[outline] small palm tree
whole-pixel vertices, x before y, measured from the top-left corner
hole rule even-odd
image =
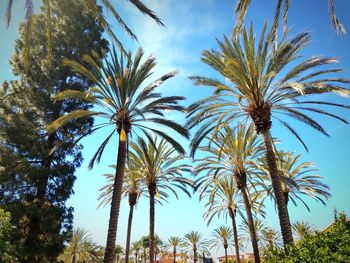
[[[323,177],[311,173],[317,171],[314,167],[314,163],[308,162],[300,162],[301,154],[296,155],[291,152],[278,151],[277,154],[277,166],[280,173],[282,188],[286,205],[291,201],[296,207],[298,201],[302,202],[308,210],[310,210],[306,202],[302,198],[303,196],[307,196],[321,202],[323,205],[327,205],[325,201],[331,197],[328,186],[320,181]],[[272,191],[272,185],[266,185],[269,195]]]
[[[131,250],[133,251],[135,258],[135,263],[138,263],[139,256],[139,252],[140,252],[142,248],[142,244],[141,240],[133,242],[132,243],[132,248]]]
[[[90,163],[91,169],[95,161],[99,161],[106,146],[114,134],[118,134],[119,138],[115,182],[114,180],[112,199],[104,263],[112,263],[115,257],[114,252],[118,222],[121,196],[127,152],[127,147],[131,134],[137,131],[137,135],[141,133],[148,137],[150,131],[168,140],[174,148],[181,153],[185,153],[182,146],[171,137],[167,135],[161,127],[167,127],[188,138],[188,131],[180,125],[170,120],[164,118],[163,114],[165,110],[183,111],[183,107],[177,104],[183,97],[176,96],[164,97],[154,89],[168,79],[174,76],[174,72],[165,75],[143,88],[143,82],[152,74],[152,70],[156,65],[155,58],[150,57],[141,63],[143,52],[140,48],[135,56],[122,54],[119,56],[114,48],[110,60],[102,61],[95,52],[84,57],[84,62],[90,66],[88,67],[73,61],[66,61],[66,64],[92,81],[96,85],[87,92],[68,90],[57,94],[56,100],[63,100],[69,98],[75,98],[90,102],[102,111],[82,110],[74,111],[59,118],[47,127],[48,132],[53,132],[68,122],[78,118],[88,118],[94,116],[108,120],[97,125],[93,131],[112,125],[112,131],[102,143]],[[158,127],[151,127],[146,124],[156,123]]]
[[[125,174],[123,188],[122,192],[123,192],[125,196],[128,196],[129,206],[130,206],[129,213],[127,232],[126,244],[125,251],[125,263],[129,263],[129,256],[131,237],[131,231],[132,227],[133,215],[134,208],[137,202],[140,197],[145,191],[145,186],[141,180],[142,178],[140,172],[141,168],[137,167],[134,162],[130,159],[128,159]],[[101,194],[98,198],[100,202],[99,206],[110,204],[112,200],[113,187],[115,179],[115,174],[105,174],[106,179],[106,183],[100,190]],[[115,165],[109,166],[115,169]]]
[[[230,245],[233,245],[233,234],[232,229],[226,226],[222,226],[215,229],[214,229],[213,233],[213,237],[214,237],[211,242],[212,244],[211,248],[223,246],[224,247],[225,255],[225,263],[228,263],[228,257],[227,250]]]
[[[130,157],[138,168],[141,169],[140,175],[141,175],[146,186],[147,186],[150,203],[150,236],[149,240],[150,258],[150,263],[154,263],[154,251],[155,247],[154,230],[155,204],[155,196],[157,195],[161,200],[165,200],[168,196],[165,190],[169,190],[174,193],[177,198],[178,196],[174,188],[175,187],[185,192],[189,196],[191,196],[189,192],[185,187],[193,185],[192,181],[183,177],[183,173],[190,172],[189,166],[178,162],[183,159],[183,155],[177,155],[175,148],[164,139],[154,138],[154,139],[150,137],[148,142],[140,137],[136,143],[131,143]]]
[[[333,117],[347,124],[345,119],[317,108],[318,105],[340,107],[350,109],[348,105],[318,100],[308,100],[306,96],[333,92],[338,94],[349,95],[349,90],[341,86],[350,82],[348,79],[324,77],[328,73],[340,72],[340,69],[317,69],[322,66],[335,63],[337,59],[321,56],[313,57],[296,64],[301,51],[310,41],[310,33],[302,33],[291,39],[284,37],[276,46],[273,40],[274,29],[266,34],[267,25],[265,24],[259,41],[255,42],[252,25],[247,33],[245,29],[241,40],[235,39],[230,40],[225,36],[223,41],[218,41],[220,51],[209,50],[203,51],[202,60],[218,72],[226,79],[225,84],[217,79],[199,76],[191,77],[196,85],[211,86],[215,88],[214,94],[191,105],[188,109],[188,120],[187,124],[190,129],[200,124],[202,125],[192,140],[192,157],[200,143],[211,133],[218,133],[222,127],[240,118],[250,119],[254,124],[257,134],[261,134],[265,147],[265,152],[277,206],[282,234],[285,246],[293,243],[293,239],[288,211],[284,199],[281,183],[279,177],[271,134],[272,118],[278,121],[292,133],[307,148],[301,137],[290,123],[290,119],[284,121],[283,116],[291,117],[306,124],[320,132],[328,136],[328,134],[323,127],[306,113],[310,112]],[[296,63],[290,70],[292,62]]]
[[[207,170],[217,177],[223,174],[226,176],[231,176],[235,179],[236,186],[242,195],[246,213],[247,220],[250,227],[251,238],[255,261],[260,263],[258,245],[253,220],[251,204],[252,203],[249,196],[247,180],[253,184],[254,182],[257,166],[257,161],[261,156],[264,150],[257,134],[255,133],[253,125],[247,127],[243,124],[239,124],[235,129],[225,126],[218,134],[213,136],[210,141],[210,146],[201,148],[201,150],[209,154],[210,156],[203,158],[198,171]]]
[[[166,245],[169,249],[172,249],[173,255],[173,262],[176,263],[176,259],[177,249],[181,244],[182,243],[182,239],[181,238],[176,236],[171,236],[173,237],[169,237],[169,238]]]
[[[315,228],[311,223],[304,221],[296,221],[296,222],[292,224],[292,227],[294,232],[298,239],[301,239],[305,237],[306,236],[310,235],[315,232]]]
[[[197,253],[201,251],[205,251],[208,245],[207,241],[204,239],[202,237],[200,233],[196,231],[192,231],[188,233],[187,233],[184,238],[183,241],[182,246],[191,249],[193,253],[193,262],[196,263],[197,263]]]
[[[64,250],[62,255],[58,258],[66,263],[76,263],[91,262],[95,262],[99,259],[98,248],[96,244],[92,242],[90,235],[85,230],[81,228],[74,229],[73,235],[71,240]]]
[[[121,256],[124,252],[124,248],[122,246],[118,245],[116,245],[115,250],[116,259],[116,263],[120,263],[119,262]]]
[[[240,244],[237,229],[236,218],[237,212],[243,217],[241,212],[242,204],[241,196],[238,192],[236,186],[234,182],[233,176],[220,176],[220,178],[216,178],[211,174],[207,173],[196,181],[196,186],[199,190],[200,194],[199,195],[201,201],[204,197],[208,197],[208,201],[205,207],[207,208],[204,217],[208,222],[208,226],[213,218],[216,214],[219,218],[223,212],[227,221],[227,215],[231,219],[236,257],[236,261],[239,263],[240,261]],[[201,167],[207,167],[205,163],[202,162],[203,166],[200,164],[197,169],[197,172],[199,172]]]

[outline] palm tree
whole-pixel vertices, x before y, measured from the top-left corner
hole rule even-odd
[[[350,93],[348,89],[341,87],[342,84],[350,83],[348,79],[323,77],[325,74],[339,72],[341,69],[325,69],[315,70],[319,67],[336,62],[334,58],[318,56],[307,59],[295,65],[291,69],[287,68],[300,57],[300,53],[310,40],[310,33],[302,33],[291,39],[284,37],[276,46],[273,41],[273,30],[266,36],[267,25],[265,23],[259,42],[255,42],[252,25],[248,32],[244,30],[242,41],[235,39],[230,40],[225,36],[223,41],[218,41],[220,48],[220,52],[212,50],[203,51],[202,60],[226,78],[225,84],[217,79],[199,76],[191,77],[196,85],[211,86],[215,88],[214,94],[191,105],[188,109],[188,120],[187,124],[190,129],[202,123],[202,126],[195,135],[191,144],[193,156],[200,143],[210,133],[218,133],[221,127],[239,118],[250,119],[254,124],[257,133],[262,135],[265,147],[265,153],[272,182],[273,189],[276,200],[283,239],[285,246],[293,244],[293,239],[288,212],[284,199],[281,183],[279,177],[271,134],[272,118],[278,121],[292,133],[308,149],[297,132],[289,123],[290,119],[284,121],[283,116],[291,117],[306,124],[327,136],[328,134],[321,125],[307,115],[308,112],[317,113],[321,115],[333,117],[347,124],[345,119],[316,107],[320,105],[350,108],[348,105],[317,100],[308,100],[305,95],[309,96],[317,94],[322,94],[331,92],[346,95]]]
[[[146,258],[147,252],[146,254],[146,249],[149,248],[149,236],[143,236],[140,241],[142,245],[143,251],[143,262],[146,263]]]
[[[69,98],[75,98],[90,102],[102,111],[82,110],[74,111],[59,118],[47,127],[48,132],[53,132],[66,123],[78,118],[88,118],[94,116],[108,119],[106,121],[96,125],[93,131],[112,125],[112,131],[102,143],[90,163],[91,169],[95,161],[99,161],[106,146],[114,134],[118,133],[119,137],[115,182],[114,182],[106,247],[105,252],[104,263],[112,263],[115,257],[114,253],[116,236],[118,224],[119,211],[127,152],[127,146],[132,133],[141,134],[150,137],[149,131],[159,135],[167,140],[180,153],[184,153],[182,146],[160,128],[167,127],[188,138],[188,131],[180,125],[164,117],[163,112],[167,110],[183,111],[183,107],[177,103],[185,98],[178,96],[164,97],[154,89],[168,79],[174,76],[175,72],[168,73],[145,87],[141,84],[152,74],[152,69],[156,66],[155,57],[150,57],[142,62],[143,52],[140,48],[134,56],[121,54],[119,57],[114,47],[110,60],[102,61],[95,52],[84,57],[84,62],[88,67],[73,61],[65,61],[66,65],[71,67],[80,74],[84,75],[96,85],[87,92],[81,92],[69,90],[57,94],[56,100],[63,100]],[[147,126],[147,123],[156,123],[158,128]]]
[[[129,256],[131,237],[131,231],[133,218],[133,214],[134,208],[139,198],[145,190],[143,185],[141,181],[140,168],[136,166],[134,162],[130,159],[128,159],[126,167],[123,187],[122,191],[128,198],[130,208],[129,213],[126,242],[125,253],[125,263],[129,263]],[[106,179],[106,183],[100,190],[101,194],[98,198],[100,202],[99,206],[103,205],[110,204],[112,200],[113,187],[115,178],[115,174],[105,174]],[[115,164],[110,166],[115,169]]]
[[[216,214],[219,218],[223,212],[227,220],[227,214],[230,217],[232,225],[236,258],[236,262],[240,263],[240,254],[239,256],[240,244],[237,229],[236,218],[237,212],[243,217],[241,213],[240,207],[242,202],[241,197],[238,193],[234,180],[232,176],[221,176],[220,178],[216,178],[208,173],[200,178],[196,183],[196,187],[199,188],[200,194],[200,200],[207,196],[209,197],[206,206],[206,211],[204,217],[208,222],[208,226],[213,218]],[[197,169],[198,173],[201,170],[200,167],[206,167],[206,165],[203,161],[202,165],[199,165]]]
[[[116,263],[119,263],[120,257],[124,252],[124,250],[122,246],[118,245],[116,245],[115,250],[116,259]]]
[[[103,9],[98,4],[96,0],[84,0],[82,3],[87,11],[96,17],[96,22],[106,30],[107,32],[119,46],[123,50],[122,44],[113,30],[111,24],[107,21],[106,17],[103,13]],[[29,57],[31,33],[32,32],[34,8],[34,0],[25,0],[25,40],[24,61],[27,62]],[[60,1],[43,0],[42,3],[45,10],[46,24],[46,45],[48,52],[48,59],[50,62],[52,58],[51,49],[52,23],[52,5],[60,4]],[[131,29],[127,25],[118,12],[110,0],[103,0],[101,2],[104,8],[107,12],[111,13],[118,23],[123,29],[132,39],[137,40],[137,37]],[[160,25],[164,26],[162,20],[140,0],[130,0],[131,4],[141,13],[150,17]],[[7,0],[7,7],[5,16],[5,20],[8,28],[11,22],[12,12],[13,0]]]
[[[200,166],[199,170],[208,170],[217,177],[223,174],[226,176],[233,176],[237,189],[242,193],[243,201],[245,207],[247,220],[250,227],[251,238],[255,261],[260,263],[258,245],[254,225],[251,204],[248,189],[247,180],[253,182],[254,176],[252,175],[256,174],[257,161],[263,153],[263,148],[257,134],[255,133],[253,125],[247,127],[243,124],[239,124],[235,129],[226,126],[210,139],[210,146],[200,148],[205,152],[209,154],[209,156],[204,158]]]
[[[73,235],[71,240],[64,250],[62,255],[60,255],[59,259],[66,263],[81,263],[91,261],[95,262],[99,259],[98,250],[98,246],[92,242],[90,235],[85,230],[81,228],[74,229]]]
[[[176,236],[171,236],[173,237],[169,237],[167,244],[166,244],[168,248],[172,249],[173,253],[173,262],[176,263],[176,259],[177,247],[181,246],[182,240],[181,238]]]
[[[130,157],[139,169],[142,169],[140,173],[148,189],[148,193],[150,200],[150,237],[149,241],[150,259],[150,263],[154,263],[154,250],[155,246],[154,231],[155,203],[155,196],[158,195],[159,199],[164,200],[169,196],[164,190],[169,190],[174,193],[177,198],[178,196],[174,188],[175,187],[183,191],[189,196],[191,196],[189,192],[186,188],[187,185],[193,186],[192,181],[182,176],[183,172],[190,172],[189,166],[184,164],[180,164],[179,161],[183,160],[183,155],[177,155],[175,148],[164,139],[153,138],[149,137],[148,142],[140,137],[136,143],[131,143]]]
[[[241,33],[244,26],[244,22],[246,14],[251,3],[251,0],[236,0],[235,13],[236,18],[236,22],[235,26],[233,30],[233,36],[236,37],[240,33]],[[289,0],[278,0],[275,12],[274,21],[275,25],[277,28],[280,15],[280,11],[283,3],[284,7],[282,18],[283,24],[283,31],[286,32],[287,25],[287,20],[289,8]],[[332,24],[336,31],[342,35],[346,34],[345,27],[341,24],[336,15],[334,5],[334,0],[328,0],[328,2],[330,13],[331,20]]]
[[[192,232],[187,233],[184,238],[183,241],[182,246],[190,248],[193,252],[193,262],[196,263],[197,263],[197,253],[200,251],[204,251],[208,245],[206,240],[202,238],[201,234],[199,232],[195,231],[190,231]]]
[[[134,253],[135,259],[135,263],[138,263],[139,253],[142,248],[142,244],[141,240],[133,242],[132,243],[132,250]]]
[[[302,198],[302,196],[307,196],[319,201],[324,205],[326,205],[325,201],[331,197],[328,186],[320,181],[323,177],[309,173],[317,171],[317,169],[313,168],[314,164],[310,162],[300,162],[301,154],[295,155],[291,152],[278,151],[276,154],[277,156],[277,167],[280,173],[283,194],[286,206],[287,206],[290,200],[296,207],[298,201],[302,202],[309,211],[310,210],[306,202]],[[265,184],[264,185],[267,190],[267,194],[272,197],[271,192],[272,192],[272,188],[271,184]]]
[[[292,224],[292,226],[293,230],[296,235],[298,239],[301,239],[308,235],[310,235],[315,231],[315,227],[310,223],[305,221],[296,221],[296,222]]]
[[[215,229],[214,228],[213,235],[213,240],[211,241],[212,245],[210,248],[223,246],[224,247],[225,255],[225,263],[228,263],[228,259],[227,250],[229,246],[229,245],[233,245],[233,230],[226,226],[222,226]]]

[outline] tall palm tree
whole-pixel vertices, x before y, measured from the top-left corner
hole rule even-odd
[[[315,228],[311,223],[304,221],[296,221],[296,222],[292,224],[292,227],[294,232],[298,239],[301,239],[308,235],[310,235],[315,232]]]
[[[142,244],[141,240],[133,242],[132,243],[132,250],[134,254],[135,258],[135,263],[138,263],[139,255],[139,253],[142,248]]]
[[[197,263],[197,254],[198,252],[206,250],[207,245],[208,247],[208,242],[204,239],[203,239],[201,234],[197,231],[192,231],[188,233],[184,236],[184,237],[182,245],[183,247],[187,247],[192,250],[193,254],[193,262],[196,263]]]
[[[208,173],[200,178],[196,183],[196,187],[199,188],[199,192],[200,200],[208,196],[208,201],[206,205],[205,204],[206,210],[204,217],[208,222],[208,226],[213,218],[216,214],[219,218],[223,212],[227,221],[227,214],[231,220],[236,257],[236,262],[240,262],[240,244],[238,236],[237,226],[236,221],[236,216],[238,212],[243,218],[243,215],[241,214],[242,202],[241,197],[238,192],[232,176],[221,176],[220,178],[216,178],[212,175]],[[205,163],[198,165],[198,171],[201,171],[200,167],[206,167]]]
[[[224,247],[225,255],[225,263],[228,263],[228,257],[227,250],[230,245],[233,245],[233,233],[232,229],[226,226],[221,226],[213,230],[213,238],[211,241],[212,245],[211,248],[215,247],[219,247],[223,246]]]
[[[177,249],[181,244],[182,243],[182,239],[181,238],[176,236],[171,236],[173,237],[169,237],[169,238],[166,245],[167,245],[168,248],[172,249],[173,255],[173,262],[176,263],[176,259]]]
[[[149,137],[148,142],[142,138],[138,139],[137,143],[131,143],[130,157],[136,165],[142,169],[140,173],[147,187],[150,203],[150,229],[149,236],[150,234],[149,245],[150,263],[154,263],[154,253],[155,245],[154,230],[155,208],[155,197],[157,194],[160,199],[166,199],[168,195],[165,190],[171,191],[177,198],[178,196],[174,188],[175,187],[183,191],[189,196],[191,196],[189,191],[185,187],[193,185],[192,181],[182,176],[184,172],[191,172],[188,165],[179,163],[179,161],[183,160],[183,155],[176,154],[175,148],[164,139],[154,138]]]
[[[66,61],[66,65],[71,67],[80,74],[84,75],[93,82],[95,86],[91,88],[89,92],[82,92],[71,90],[58,93],[55,100],[63,100],[69,98],[75,98],[90,102],[101,111],[83,110],[74,111],[59,118],[47,127],[48,132],[53,132],[66,123],[78,118],[99,117],[107,119],[106,121],[96,125],[93,131],[112,125],[112,130],[100,146],[90,162],[91,169],[95,161],[99,161],[106,146],[114,134],[118,134],[118,149],[115,179],[113,189],[107,240],[105,252],[104,263],[112,263],[115,257],[114,252],[123,182],[127,151],[127,146],[132,133],[144,135],[150,137],[150,131],[164,138],[178,151],[183,154],[184,150],[181,145],[165,133],[163,128],[167,127],[188,138],[188,131],[179,124],[165,118],[163,114],[165,110],[183,111],[183,107],[177,103],[185,98],[178,96],[171,96],[165,97],[155,91],[156,87],[175,75],[175,72],[168,73],[145,87],[142,83],[151,75],[156,63],[154,57],[150,57],[141,62],[144,53],[140,48],[133,58],[130,53],[126,57],[123,53],[119,56],[114,48],[110,59],[101,60],[94,51],[91,55],[86,55],[83,60],[89,67],[74,61]],[[151,122],[157,124],[157,128],[148,126]]]
[[[68,245],[67,245],[59,259],[66,263],[81,263],[91,261],[95,262],[99,259],[98,250],[98,246],[92,242],[91,237],[83,228],[78,228],[74,230],[72,238]]]
[[[127,230],[127,234],[125,252],[125,263],[129,263],[129,256],[131,237],[131,233],[133,217],[134,208],[137,202],[140,197],[145,191],[145,186],[141,180],[142,178],[140,172],[141,168],[136,166],[134,162],[130,159],[128,159],[126,167],[124,180],[123,187],[122,191],[125,196],[128,196],[129,206],[129,214]],[[115,178],[115,174],[105,174],[106,179],[106,183],[100,190],[101,193],[98,198],[100,202],[99,206],[103,205],[110,204],[112,200],[113,187]],[[115,164],[110,166],[115,169]]]
[[[104,10],[112,14],[112,15],[118,23],[123,29],[132,39],[137,40],[137,37],[131,29],[127,25],[113,5],[113,1],[107,0],[102,0],[101,3],[103,5],[104,9],[99,6],[96,0],[85,0],[82,1],[87,11],[96,17],[96,22],[102,26],[118,45],[123,49],[121,42],[113,30],[111,23],[108,22],[104,14]],[[30,46],[30,42],[33,22],[34,6],[34,0],[25,0],[25,29],[26,35],[25,40],[24,61],[28,61]],[[51,49],[52,23],[52,14],[51,10],[53,5],[60,4],[59,0],[54,1],[52,0],[43,0],[42,4],[45,11],[46,21],[46,45],[48,52],[48,60],[52,60],[51,54],[52,50]],[[143,14],[148,16],[161,25],[164,26],[162,20],[140,0],[130,0],[130,3],[139,11]],[[11,22],[12,12],[13,0],[7,0],[7,7],[5,15],[5,20],[8,28]]]
[[[279,177],[271,134],[272,118],[278,121],[292,133],[307,148],[301,137],[290,123],[290,118],[284,121],[283,116],[290,117],[306,124],[327,136],[328,134],[323,127],[306,113],[310,112],[332,117],[346,123],[345,119],[317,107],[318,105],[340,107],[350,109],[347,105],[319,100],[310,100],[306,98],[316,94],[334,93],[347,96],[350,92],[341,85],[350,83],[348,79],[324,77],[328,73],[335,73],[341,71],[340,69],[317,69],[322,66],[335,63],[336,59],[328,57],[317,56],[299,62],[300,53],[310,40],[310,33],[302,33],[291,39],[286,36],[276,46],[273,41],[273,30],[266,34],[267,25],[265,23],[259,42],[255,42],[252,25],[247,33],[245,29],[241,40],[235,39],[230,40],[225,36],[223,41],[218,41],[221,51],[207,50],[203,52],[202,61],[216,70],[225,78],[226,82],[224,83],[217,79],[200,76],[191,77],[196,85],[211,86],[215,88],[214,94],[191,105],[188,109],[188,120],[187,124],[190,129],[202,123],[202,126],[195,135],[192,142],[192,157],[203,139],[211,132],[217,133],[223,125],[230,123],[239,118],[250,119],[254,124],[257,133],[262,135],[265,147],[265,153],[272,182],[273,189],[276,200],[282,234],[285,246],[293,244],[293,239],[288,212],[284,199],[281,183]]]
[[[244,21],[249,7],[251,3],[251,0],[236,0],[235,11],[236,21],[235,26],[233,30],[233,37],[237,36],[237,34],[242,32],[244,25]],[[283,10],[282,20],[283,26],[283,31],[286,32],[287,25],[287,19],[289,11],[289,6],[290,0],[278,0],[277,5],[275,10],[274,23],[277,28],[281,11],[282,5],[284,5]],[[337,17],[335,11],[334,4],[334,0],[328,0],[330,15],[332,24],[336,31],[342,35],[346,34],[345,27],[341,23]]]
[[[308,205],[302,198],[303,196],[307,196],[319,201],[324,205],[326,205],[326,201],[331,197],[328,186],[320,181],[323,177],[310,173],[318,170],[314,168],[314,164],[310,162],[300,162],[301,154],[296,155],[291,152],[278,151],[276,154],[277,156],[277,167],[280,173],[283,194],[286,206],[287,206],[290,200],[296,207],[298,201],[302,202],[308,210],[310,210]],[[265,184],[264,185],[267,190],[268,195],[273,198],[271,184]]]
[[[200,148],[205,152],[209,154],[209,156],[204,158],[200,166],[200,170],[208,170],[217,177],[223,174],[226,176],[233,176],[237,188],[242,195],[246,212],[246,216],[250,229],[252,245],[255,259],[255,262],[260,262],[258,245],[254,226],[251,201],[249,196],[247,180],[252,182],[256,173],[257,165],[257,161],[263,153],[263,148],[257,134],[255,133],[253,125],[247,127],[243,124],[239,124],[235,129],[225,126],[210,140],[210,146]]]

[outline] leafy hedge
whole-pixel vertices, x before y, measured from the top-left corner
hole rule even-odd
[[[301,262],[306,263],[310,262],[325,263],[333,262],[338,263],[350,263],[350,220],[343,214],[339,214],[335,216],[335,221],[332,225],[322,232],[316,232],[315,234],[307,236],[297,242],[295,246],[290,249],[288,255],[283,254],[285,253],[275,251],[273,255],[270,255],[267,261],[272,263],[276,262],[291,263]]]

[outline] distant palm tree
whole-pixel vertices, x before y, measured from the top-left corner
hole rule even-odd
[[[212,243],[211,248],[215,247],[219,247],[223,246],[224,247],[225,255],[225,263],[228,263],[228,257],[227,250],[230,245],[233,245],[233,234],[232,229],[226,226],[222,226],[215,229],[214,229],[213,233],[213,237],[215,237],[210,241],[211,245]]]
[[[168,248],[172,249],[173,255],[173,262],[176,263],[176,259],[177,249],[181,244],[182,243],[182,239],[181,238],[176,236],[171,236],[173,237],[169,237],[169,238],[166,245],[167,245]]]
[[[325,201],[331,197],[328,186],[320,181],[323,177],[311,173],[317,171],[314,167],[314,163],[308,162],[300,162],[301,154],[296,155],[291,152],[277,151],[277,167],[279,171],[282,185],[282,189],[286,205],[291,201],[296,207],[298,201],[302,202],[308,210],[310,210],[308,205],[302,198],[303,196],[307,196],[321,202],[324,205],[326,205]],[[265,184],[266,187],[270,196],[273,197],[272,192],[272,188],[271,184]]]
[[[65,61],[66,65],[71,67],[80,74],[84,75],[93,82],[95,86],[91,88],[89,92],[83,92],[72,90],[64,91],[56,95],[56,100],[63,100],[69,98],[81,99],[89,102],[102,111],[82,110],[73,111],[59,118],[47,127],[48,132],[53,132],[68,122],[78,118],[88,118],[94,116],[102,118],[106,121],[96,125],[92,132],[107,126],[112,126],[112,131],[101,144],[91,161],[89,167],[92,168],[95,161],[99,161],[106,146],[114,134],[118,134],[119,138],[115,180],[114,182],[105,254],[104,263],[112,263],[115,257],[114,252],[123,182],[127,151],[127,147],[131,134],[137,131],[135,135],[142,133],[149,137],[149,132],[155,133],[169,141],[174,148],[181,153],[185,153],[182,146],[171,137],[165,133],[162,127],[167,127],[188,138],[188,131],[182,126],[163,117],[165,110],[183,111],[183,107],[177,104],[183,97],[176,96],[164,97],[154,89],[176,74],[174,72],[168,73],[145,87],[141,84],[151,75],[156,63],[154,57],[150,57],[141,62],[144,53],[140,48],[133,58],[131,54],[125,56],[124,54],[118,55],[114,48],[110,60],[101,60],[95,52],[84,57],[84,62],[91,67],[87,67],[74,61]],[[146,126],[151,123],[156,123],[157,127]]]
[[[233,36],[235,37],[242,32],[244,26],[244,22],[246,14],[251,3],[251,0],[236,0],[235,12],[236,20],[235,26],[233,30]],[[289,9],[289,0],[277,0],[277,4],[275,12],[274,23],[277,28],[280,15],[280,11],[282,7],[282,4],[284,4],[283,14],[282,18],[283,24],[283,31],[286,32],[287,25],[287,20]],[[334,0],[328,0],[329,7],[331,19],[332,24],[336,31],[342,35],[346,34],[345,28],[340,22],[337,17],[335,13],[334,4]]]
[[[116,259],[116,263],[119,263],[120,257],[124,252],[124,250],[122,246],[118,245],[116,245],[115,250]]]
[[[147,188],[150,201],[150,228],[149,249],[150,263],[154,263],[154,251],[155,247],[154,230],[155,206],[155,196],[157,195],[159,199],[164,200],[169,196],[165,191],[170,190],[177,198],[178,196],[174,188],[175,187],[185,192],[189,196],[191,196],[190,192],[186,189],[186,186],[192,186],[193,182],[182,175],[186,172],[190,172],[189,166],[184,164],[178,163],[185,158],[181,155],[176,154],[176,149],[164,139],[154,138],[149,137],[148,141],[141,138],[138,139],[137,143],[131,143],[130,159],[141,169],[140,173]]]
[[[146,263],[147,253],[147,248],[149,248],[149,236],[143,236],[140,241],[142,245],[143,253],[143,262]]]
[[[132,250],[134,254],[135,258],[135,263],[138,263],[139,253],[142,248],[142,244],[141,240],[133,242],[132,243]]]
[[[196,254],[200,251],[205,251],[208,245],[208,242],[204,239],[202,237],[200,233],[196,231],[192,231],[188,233],[184,237],[182,245],[183,247],[187,247],[193,251],[193,262],[196,263],[197,263],[197,258],[198,254]]]
[[[196,181],[196,187],[199,188],[199,192],[200,200],[208,196],[208,201],[206,205],[205,204],[206,210],[204,217],[208,222],[208,226],[213,218],[216,214],[219,218],[223,212],[227,220],[227,214],[231,220],[232,227],[233,231],[234,242],[236,257],[236,262],[239,263],[240,261],[240,257],[239,253],[241,245],[239,241],[237,229],[236,218],[238,212],[243,218],[240,208],[242,208],[243,204],[242,200],[234,181],[233,176],[220,176],[220,178],[216,178],[211,174],[207,173]],[[208,164],[204,162],[198,165],[197,172],[202,171],[201,167],[206,169]],[[215,174],[215,171],[212,172]]]
[[[251,240],[254,254],[255,262],[260,262],[258,244],[254,227],[250,196],[249,196],[247,180],[253,184],[258,165],[257,161],[264,154],[264,148],[262,147],[262,143],[257,134],[255,133],[253,125],[247,127],[243,124],[239,124],[236,128],[233,129],[228,126],[224,126],[218,133],[211,138],[209,147],[202,147],[201,150],[210,155],[204,158],[199,167],[199,171],[203,170],[207,170],[217,177],[223,174],[226,176],[233,176],[237,188],[242,195],[245,208],[247,221],[250,228]]]
[[[139,198],[146,190],[144,185],[141,180],[142,178],[140,172],[141,168],[136,166],[134,162],[130,158],[127,162],[122,192],[126,196],[128,196],[129,206],[130,206],[129,213],[127,232],[126,244],[125,251],[125,263],[129,263],[129,256],[131,237],[131,231],[132,227],[133,215],[134,208]],[[110,204],[112,200],[113,187],[115,179],[115,174],[105,174],[107,182],[100,190],[101,193],[98,199],[100,202],[99,206],[103,205]],[[115,165],[109,166],[115,169]]]
[[[296,221],[296,222],[292,224],[292,228],[298,239],[301,239],[308,235],[310,235],[315,232],[315,228],[311,223],[304,221]]]
[[[103,13],[103,9],[98,4],[96,0],[83,0],[82,2],[87,11],[95,17],[98,24],[103,27],[118,45],[122,48],[122,43],[112,29],[111,24],[107,21],[106,17]],[[34,0],[25,0],[25,42],[24,57],[25,61],[28,61],[33,20],[34,8]],[[60,1],[44,0],[42,2],[44,9],[46,20],[46,45],[48,52],[48,58],[51,59],[51,48],[52,22],[52,5],[60,4]],[[111,13],[118,23],[131,38],[137,40],[136,36],[130,28],[126,24],[110,0],[103,0],[101,3],[107,12]],[[164,26],[164,25],[160,18],[140,0],[130,0],[131,4],[142,13],[150,17],[159,24]],[[8,28],[11,21],[12,13],[12,7],[15,0],[7,0],[7,8],[5,16],[5,20]]]
[[[96,262],[99,258],[98,249],[100,248],[96,244],[92,242],[91,238],[87,231],[81,228],[74,229],[73,235],[71,240],[64,250],[62,254],[59,258],[61,260],[65,263],[75,263],[92,262]]]
[[[188,109],[188,119],[187,124],[190,129],[201,124],[192,141],[192,157],[202,141],[211,133],[218,133],[222,127],[240,118],[250,119],[254,124],[257,133],[262,135],[265,147],[265,152],[276,202],[282,234],[285,246],[293,243],[293,239],[288,211],[284,199],[281,183],[279,177],[271,134],[272,118],[278,121],[292,133],[307,148],[301,137],[290,124],[290,119],[295,119],[304,123],[328,136],[323,127],[306,113],[310,112],[333,117],[347,124],[345,119],[322,109],[319,109],[315,106],[332,106],[350,109],[348,105],[318,100],[308,100],[311,95],[332,93],[348,95],[350,91],[341,85],[350,83],[348,79],[323,77],[328,73],[340,72],[340,69],[329,68],[318,70],[319,67],[337,62],[335,58],[318,56],[296,63],[301,51],[310,41],[310,33],[302,33],[291,39],[285,37],[276,45],[273,40],[273,29],[266,35],[267,24],[264,25],[259,42],[255,41],[252,27],[243,32],[242,41],[235,39],[230,40],[225,36],[223,41],[218,41],[220,51],[208,50],[204,51],[202,57],[203,61],[221,74],[225,79],[225,84],[217,79],[200,76],[191,77],[196,85],[211,86],[215,88],[214,94],[191,105]],[[284,121],[284,115],[290,118]],[[296,62],[290,70],[291,63]]]

